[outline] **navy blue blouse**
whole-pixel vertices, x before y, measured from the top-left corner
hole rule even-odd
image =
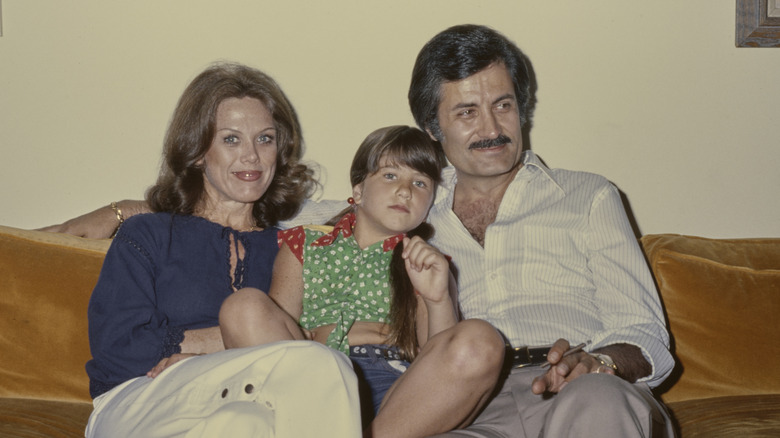
[[[90,347],[93,358],[85,365],[90,379],[90,393],[93,398],[132,378],[144,375],[163,358],[179,352],[185,330],[217,326],[220,307],[223,301],[236,288],[253,287],[269,291],[274,259],[278,251],[277,228],[273,227],[261,231],[239,232],[199,217],[157,213],[132,216],[122,225],[107,252],[99,279],[91,297],[88,310]],[[245,249],[244,257],[238,261],[232,275],[230,263],[231,241],[237,239]]]

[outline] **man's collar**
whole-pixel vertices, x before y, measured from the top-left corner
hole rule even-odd
[[[540,173],[557,187],[561,192],[565,192],[562,186],[557,180],[554,174],[536,155],[532,150],[524,150],[521,157],[522,168],[518,170],[514,178],[514,181],[522,179],[526,180],[531,179],[538,173]],[[457,173],[455,168],[451,165],[442,170],[442,181],[437,192],[435,204],[446,203],[446,208],[452,208],[452,201],[451,197],[454,191],[454,188],[457,183]]]
[[[522,160],[524,168],[532,173],[539,171],[548,179],[558,187],[558,189],[565,193],[563,186],[559,183],[554,174],[538,157],[532,150],[527,150],[523,152]],[[521,169],[515,179],[526,178],[530,179],[531,177]]]

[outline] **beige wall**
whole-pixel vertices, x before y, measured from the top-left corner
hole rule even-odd
[[[412,122],[405,96],[416,51],[435,33],[451,25],[467,22],[487,24],[507,33],[531,58],[540,84],[531,146],[550,166],[585,170],[605,175],[626,194],[642,233],[670,232],[715,237],[780,236],[780,120],[780,49],[738,49],[734,47],[734,2],[724,0],[592,1],[482,0],[321,1],[89,0],[2,0],[3,35],[0,40],[0,224],[28,228],[59,222],[114,200],[140,197],[156,175],[162,136],[175,101],[188,81],[211,61],[225,58],[262,68],[280,81],[300,113],[308,144],[307,157],[322,164],[326,179],[325,198],[342,198],[348,196],[347,170],[353,151],[365,135],[378,126]]]

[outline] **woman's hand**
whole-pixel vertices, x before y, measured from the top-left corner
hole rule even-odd
[[[197,356],[200,354],[187,353],[183,354],[179,353],[163,359],[155,366],[151,370],[147,372],[146,376],[152,378],[156,377],[166,369],[178,362],[193,356]]]

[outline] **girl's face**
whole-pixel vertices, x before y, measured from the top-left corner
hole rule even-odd
[[[260,199],[270,185],[275,173],[277,149],[276,130],[271,114],[263,103],[255,98],[228,98],[221,102],[217,108],[215,134],[209,149],[200,163],[204,168],[205,202],[207,206],[222,208],[241,207],[245,208]]]
[[[424,221],[434,199],[435,182],[425,174],[405,165],[396,164],[384,157],[380,161],[380,167],[375,173],[368,175],[363,182],[353,187],[353,196],[356,206],[357,227],[359,227],[359,238],[368,244],[412,230]]]

